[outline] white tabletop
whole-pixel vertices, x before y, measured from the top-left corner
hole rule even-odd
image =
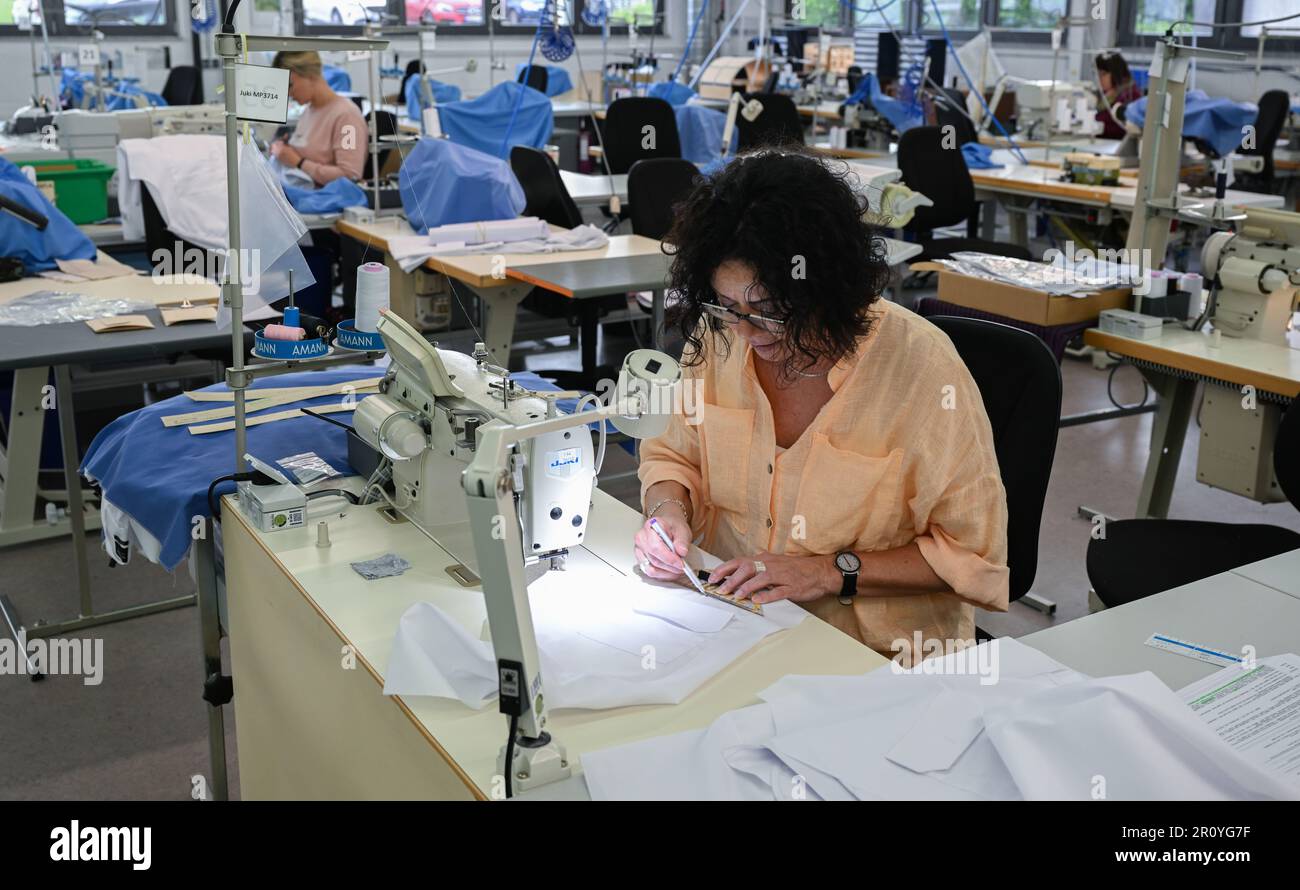
[[[1296,598],[1300,598],[1300,548],[1285,554],[1246,565],[1233,570],[1232,572]]]
[[[576,205],[580,207],[602,205],[608,202],[612,194],[617,194],[621,200],[627,200],[627,174],[615,174],[611,177],[603,174],[584,174],[561,169],[560,174],[565,186]]]
[[[1246,646],[1252,646],[1256,657],[1300,652],[1300,595],[1286,593],[1243,574],[1275,579],[1289,569],[1294,579],[1300,566],[1300,550],[1206,579],[1025,636],[1021,640],[1076,670],[1095,676],[1127,674],[1150,670],[1174,691],[1219,670],[1218,666],[1143,645],[1152,633],[1158,632],[1225,651],[1240,652]]]

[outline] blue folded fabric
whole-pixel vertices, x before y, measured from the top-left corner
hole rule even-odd
[[[287,185],[282,186],[287,198],[294,209],[301,213],[337,213],[350,206],[368,206],[368,200],[366,194],[358,184],[342,176],[317,189],[305,189]]]
[[[426,234],[429,228],[457,223],[517,218],[527,204],[523,191],[507,162],[495,156],[443,139],[422,137],[404,160],[399,172],[399,190],[406,217],[417,233]]]
[[[406,112],[409,119],[419,123],[422,119],[422,111],[425,106],[421,88],[421,77],[413,76],[407,82],[405,93]],[[438,106],[460,101],[462,96],[460,86],[444,83],[433,78],[428,79],[434,103]]]
[[[546,69],[548,78],[545,94],[549,98],[569,91],[574,88],[570,75],[566,69],[559,66],[538,64],[534,61],[534,67],[541,67]],[[527,66],[527,62],[517,64],[515,71],[516,82]]]
[[[113,111],[131,109],[137,107],[133,97],[142,95],[149,106],[164,106],[168,104],[159,94],[143,90],[139,85],[139,78],[119,78],[103,76],[101,82],[105,88],[116,92],[104,99],[103,108],[96,106],[91,110],[104,110]],[[94,73],[71,68],[64,68],[61,72],[60,94],[65,105],[75,108],[80,108],[86,93],[86,85],[94,85]]]
[[[875,75],[867,72],[862,78],[857,89],[845,102],[846,105],[868,103],[900,133],[914,127],[922,125],[924,121],[922,109],[914,103],[906,103],[884,94]]]
[[[671,105],[676,106],[684,105],[697,95],[695,91],[686,85],[672,81],[652,83],[647,92],[648,96],[665,100]]]
[[[1254,123],[1258,114],[1257,105],[1220,98],[1211,98],[1202,90],[1189,90],[1186,94],[1183,127],[1183,137],[1201,139],[1211,145],[1220,156],[1225,156],[1238,148],[1244,135],[1243,128]],[[1144,125],[1145,113],[1148,97],[1143,97],[1125,106],[1127,120],[1139,128]]]
[[[325,64],[323,68],[323,76],[328,86],[336,92],[351,92],[352,84],[350,74],[343,68],[335,65]]]
[[[707,164],[720,157],[722,136],[725,129],[726,114],[702,105],[678,105],[674,109],[683,157],[699,166]],[[733,131],[729,154],[736,151],[738,134]]]
[[[0,255],[19,258],[28,273],[57,269],[56,259],[95,259],[97,249],[87,236],[34,185],[24,176],[19,167],[0,157],[0,195],[46,216],[49,221],[44,231],[13,215],[0,212]]]
[[[97,434],[82,463],[82,472],[99,483],[107,500],[125,512],[161,543],[160,564],[171,571],[183,560],[192,542],[193,517],[210,515],[205,497],[211,480],[231,472],[234,462],[234,430],[193,436],[184,426],[164,427],[160,417],[214,407],[212,402],[195,402],[183,394],[123,415]],[[342,474],[354,473],[347,461],[346,430],[315,418],[305,416],[246,428],[248,453],[268,462],[312,450]],[[370,366],[349,366],[255,381],[252,388],[327,385],[381,376],[383,370]],[[511,375],[528,389],[553,391],[558,388],[530,372]],[[296,405],[338,404],[340,395],[311,399]],[[577,400],[557,400],[561,411],[573,411]],[[235,483],[225,483],[216,489],[217,495],[233,492]],[[343,422],[351,422],[350,412],[329,415]],[[227,391],[226,384],[215,384],[204,391]],[[358,403],[367,396],[357,394]]]
[[[989,169],[1002,168],[1004,164],[994,163],[991,157],[993,148],[976,142],[971,142],[961,145],[961,151],[968,169]]]
[[[449,103],[439,107],[440,122],[443,130],[453,142],[502,158],[508,158],[509,148],[519,144],[541,149],[550,138],[554,123],[553,109],[550,100],[540,92],[512,81],[500,83],[475,99]]]

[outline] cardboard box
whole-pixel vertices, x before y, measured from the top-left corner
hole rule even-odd
[[[1049,295],[1041,291],[974,277],[955,272],[936,262],[925,261],[910,265],[911,271],[933,271],[938,273],[938,298],[945,302],[1045,327],[1096,321],[1103,310],[1129,307],[1131,300],[1131,288],[1108,289],[1081,297]]]

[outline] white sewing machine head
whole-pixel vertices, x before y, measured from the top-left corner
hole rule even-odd
[[[392,361],[379,393],[361,400],[353,417],[357,435],[391,461],[395,508],[418,526],[436,537],[438,528],[466,522],[465,494],[461,481],[462,471],[475,455],[480,428],[497,419],[516,426],[555,416],[554,397],[573,394],[555,393],[542,397],[513,383],[506,370],[488,363],[486,351],[471,356],[435,348],[412,327],[393,313],[384,313],[378,325]],[[561,557],[585,537],[595,475],[595,457],[590,433],[584,427],[542,434],[522,442],[508,460],[516,491],[528,493],[515,499],[526,562]]]
[[[1300,277],[1300,214],[1277,210],[1248,209],[1237,233],[1219,232],[1210,236],[1203,249],[1202,268],[1207,279],[1217,278],[1219,284],[1213,318],[1214,326],[1223,336],[1251,338],[1279,345],[1287,345],[1286,333],[1293,314]]]

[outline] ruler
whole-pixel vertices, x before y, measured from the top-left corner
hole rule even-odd
[[[1219,649],[1178,639],[1167,634],[1154,633],[1144,642],[1147,646],[1213,664],[1221,667],[1240,664],[1244,661],[1242,657]]]

